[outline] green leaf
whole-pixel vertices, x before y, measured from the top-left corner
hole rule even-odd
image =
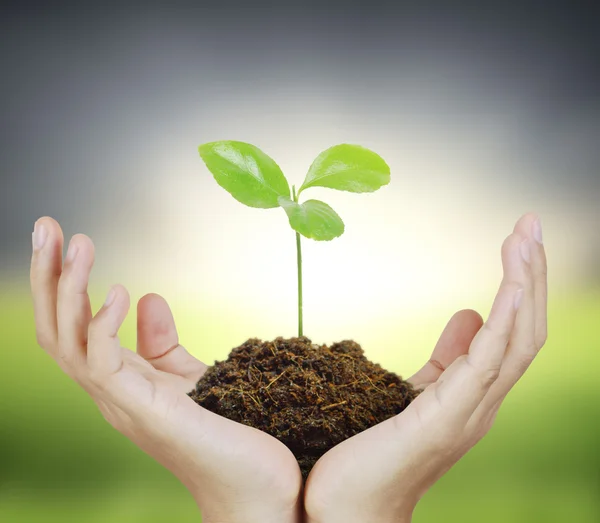
[[[390,179],[390,168],[381,157],[372,151],[358,145],[342,144],[330,148],[321,153],[314,161],[309,170],[305,180],[298,193],[310,187],[319,186],[357,193],[372,192],[389,183]]]
[[[291,227],[296,231],[308,238],[320,241],[327,240],[331,240],[341,235],[344,231],[344,223],[337,213],[328,205],[322,201],[314,200],[308,200],[301,204],[282,197],[279,202],[286,212],[288,216]]]
[[[251,207],[264,208],[279,207],[278,198],[291,196],[289,185],[282,171],[275,161],[257,147],[247,143],[236,141],[218,141],[204,144],[198,147],[199,154],[219,185],[229,192],[233,197],[242,203]]]

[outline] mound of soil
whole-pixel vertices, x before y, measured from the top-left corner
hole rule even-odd
[[[418,394],[409,383],[366,358],[361,347],[354,341],[341,341],[330,346],[313,344],[307,337],[284,339],[280,337],[272,341],[250,339],[240,346],[232,350],[227,360],[215,363],[198,382],[195,389],[188,394],[196,403],[217,414],[268,433],[283,442],[295,454],[305,480],[316,461],[328,450],[344,440],[403,411]]]

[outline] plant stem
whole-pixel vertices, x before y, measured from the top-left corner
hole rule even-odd
[[[299,337],[303,336],[303,316],[302,293],[302,264],[301,245],[300,234],[296,233],[297,258],[298,272],[298,335]]]
[[[298,335],[299,337],[303,336],[303,315],[302,292],[302,262],[301,243],[300,234],[296,232],[297,263],[298,283]],[[292,191],[294,202],[298,203],[298,196],[296,195],[295,186],[292,186]]]

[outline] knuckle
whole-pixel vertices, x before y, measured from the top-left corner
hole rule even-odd
[[[531,361],[534,359],[537,354],[537,347],[534,339],[531,339],[525,344],[523,352],[523,358],[528,360]]]
[[[73,279],[69,276],[69,272],[67,269],[60,277],[58,281],[57,288],[58,293],[59,297],[68,298],[74,292]]]
[[[476,380],[481,384],[482,388],[489,388],[498,378],[500,374],[500,366],[496,365],[484,368],[474,364],[468,357],[464,360],[471,371]]]
[[[34,292],[40,287],[40,284],[45,280],[40,272],[38,265],[39,261],[38,254],[34,253],[32,258],[32,262],[30,272],[30,282]]]
[[[74,275],[72,270],[66,270],[61,276],[59,280],[58,287],[58,293],[66,297],[71,297],[78,294],[82,294],[81,284]]]
[[[502,291],[505,297],[509,296],[514,299],[520,290],[523,294],[522,298],[525,300],[532,297],[532,287],[529,281],[527,280],[521,282],[512,279],[503,283],[503,287]],[[513,326],[511,319],[516,317],[516,310],[513,306],[510,311],[510,313],[504,314],[504,317],[497,323],[501,323],[502,335],[507,336],[511,333]]]
[[[539,265],[538,269],[539,279],[541,281],[545,281],[547,277],[548,271],[547,265],[545,261],[545,260]]]
[[[508,236],[504,241],[501,248],[501,254],[504,256],[508,255],[512,249],[513,249],[521,242],[523,238],[517,233],[514,232]]]
[[[506,282],[505,285],[506,290],[512,294],[523,288],[523,284],[517,281],[512,280]]]
[[[516,363],[515,365],[519,376],[523,374],[529,367],[533,361],[537,353],[533,352],[528,352],[521,355],[516,359]]]
[[[109,406],[103,401],[97,399],[96,401],[99,410],[101,414],[105,421],[117,429],[118,422],[118,418]]]
[[[67,367],[71,366],[73,362],[73,356],[70,352],[62,350],[59,349],[59,358],[62,363],[63,364]]]
[[[487,319],[489,320],[484,323],[483,328],[486,333],[491,340],[498,340],[499,342],[503,342],[508,339],[511,331],[508,325],[501,322],[495,322],[491,319]]]
[[[483,438],[490,430],[493,424],[493,415],[488,415],[485,419],[481,421],[475,426],[473,428],[469,438],[471,445],[475,444]]]
[[[506,250],[510,248],[510,246],[513,240],[514,234],[511,234],[505,238],[502,244],[501,248],[502,252],[506,252]]]
[[[446,369],[444,365],[436,359],[434,359],[433,357],[429,359],[428,363],[436,369],[440,371],[440,372],[444,372]]]
[[[547,330],[545,329],[535,334],[537,335],[536,336],[536,340],[535,341],[536,349],[539,350],[544,346],[547,340]]]
[[[46,332],[36,329],[36,338],[37,344],[41,347],[45,349],[49,349],[53,346],[54,342],[51,336]]]
[[[108,409],[104,408],[100,408],[100,411],[104,420],[112,426],[118,429],[117,424],[118,426],[118,421],[112,413]]]
[[[498,379],[500,372],[500,367],[495,367],[481,371],[480,375],[480,379],[482,383],[485,387],[488,387],[494,383]]]
[[[105,390],[105,386],[106,382],[104,373],[100,371],[97,367],[93,366],[88,366],[88,377],[90,382],[92,382],[97,389],[102,392]]]
[[[88,325],[87,336],[88,340],[92,340],[97,339],[102,331],[102,325],[97,318],[93,318]]]
[[[85,376],[83,376],[81,372],[78,372],[71,375],[74,381],[91,396],[93,396],[93,389],[90,385],[90,380]]]

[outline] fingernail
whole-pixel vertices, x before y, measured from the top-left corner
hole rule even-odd
[[[530,262],[530,248],[528,240],[525,240],[521,242],[520,246],[520,250],[522,258],[528,263]]]
[[[540,244],[543,244],[541,220],[538,218],[534,221],[533,226],[533,236],[536,241]]]
[[[520,307],[523,295],[523,290],[522,288],[518,290],[517,291],[515,295],[514,304],[515,309],[519,309],[519,307]]]
[[[43,248],[47,238],[47,230],[45,226],[36,222],[34,226],[34,231],[32,235],[32,245],[34,250],[37,251]]]
[[[114,300],[116,295],[114,288],[111,288],[107,295],[104,305],[106,307],[110,306]]]
[[[76,244],[71,241],[69,245],[69,246],[65,260],[66,263],[72,263],[75,258],[78,252],[78,248],[77,244]]]

